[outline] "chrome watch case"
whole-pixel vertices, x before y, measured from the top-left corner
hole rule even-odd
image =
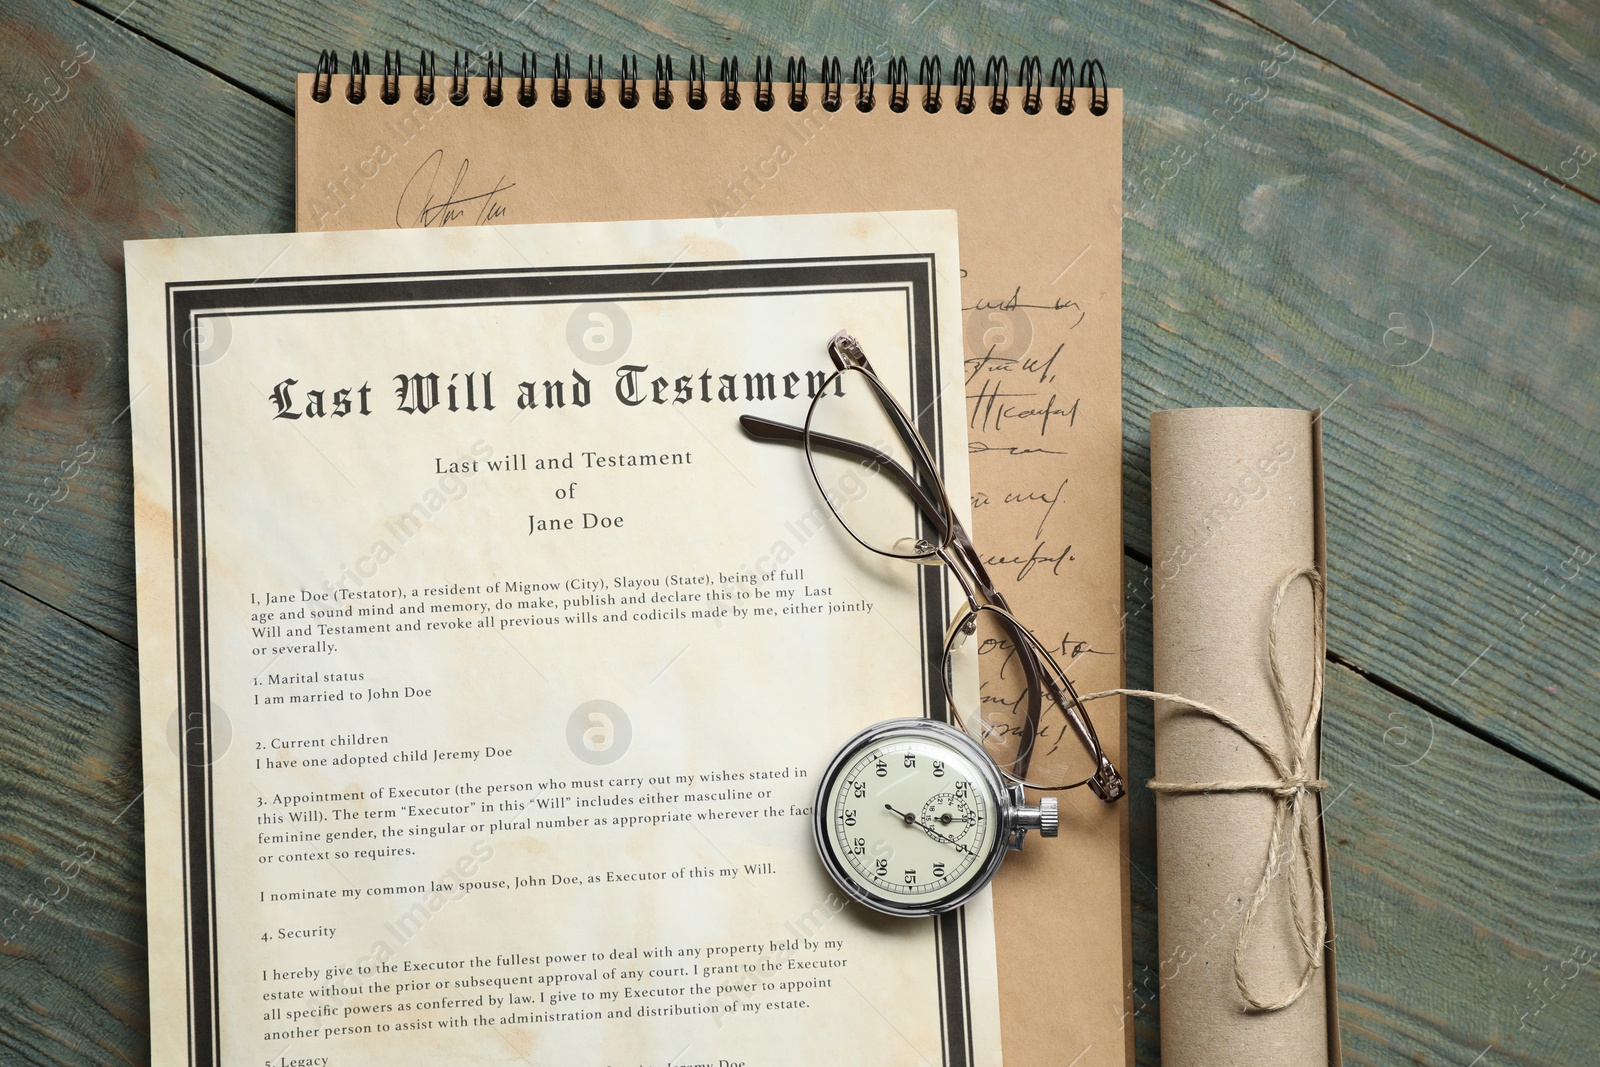
[[[1007,779],[978,741],[956,726],[926,718],[902,718],[883,721],[861,731],[840,747],[820,778],[813,808],[813,835],[820,858],[834,881],[854,901],[883,914],[911,919],[952,912],[981,892],[993,879],[1008,852],[1022,849],[1028,830],[1036,830],[1044,837],[1056,837],[1059,824],[1058,804],[1054,797],[1044,797],[1038,806],[1027,805],[1023,786]],[[857,881],[835,855],[829,841],[829,813],[825,808],[831,787],[851,759],[862,750],[904,736],[918,738],[956,749],[978,770],[997,816],[997,829],[987,855],[980,858],[978,871],[969,882],[944,896],[924,902],[911,902],[878,894]]]

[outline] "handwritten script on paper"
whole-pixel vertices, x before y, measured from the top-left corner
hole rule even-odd
[[[981,539],[977,547],[997,582],[1019,584],[1043,575],[1070,582],[1076,557],[1069,532],[1074,504],[1070,477],[1057,477],[1053,466],[1037,462],[1039,456],[1070,456],[1082,398],[1071,386],[1071,337],[1088,313],[1073,299],[1031,300],[1019,284],[1001,298],[980,297],[967,307],[965,373],[970,455],[974,457],[974,485],[986,485],[999,466],[997,482],[1007,487],[998,491],[975,488],[971,497],[975,522],[981,527],[990,520],[1022,537],[1022,550],[991,554]],[[1116,655],[1117,649],[1100,649],[1067,631],[1038,636],[1068,664],[1087,654]]]
[[[398,227],[442,227],[452,225],[484,225],[505,219],[508,211],[504,195],[516,187],[517,182],[507,182],[503,176],[489,183],[486,189],[480,184],[470,184],[471,159],[463,157],[453,171],[443,175],[444,149],[439,149],[428,155],[404,186],[395,207],[394,224]]]

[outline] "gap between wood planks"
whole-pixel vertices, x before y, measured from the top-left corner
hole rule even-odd
[[[0,589],[8,590],[44,608],[61,615],[95,633],[136,652],[137,645],[118,636],[26,590],[19,587],[0,577]]]
[[[1310,48],[1220,0],[1207,0],[1210,4],[1285,42],[1380,93],[1542,177],[1549,173],[1450,120],[1409,100],[1401,95]],[[1563,189],[1600,206],[1600,198],[1580,188],[1563,184]]]
[[[1327,649],[1325,656],[1327,662],[1348,670],[1380,689],[1471,735],[1475,738],[1526,763],[1594,799],[1600,799],[1600,788],[1576,777],[1569,772],[1535,755],[1525,752],[1466,718],[1427,698],[1423,697],[1384,677],[1359,666],[1339,653]],[[1147,569],[1152,567],[1151,557],[1139,550],[1125,545],[1124,556]]]
[[[78,5],[108,20],[113,26],[118,27],[195,66],[265,104],[291,117],[295,114],[294,109],[284,106],[258,90],[194,56],[188,54],[137,27],[121,21],[136,0],[129,0],[118,15],[113,16],[106,10],[87,0],[76,0]]]

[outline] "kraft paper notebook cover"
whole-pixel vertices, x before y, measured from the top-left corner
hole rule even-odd
[[[302,231],[945,209],[958,212],[975,543],[1018,614],[1056,652],[1082,693],[1123,685],[1120,344],[1122,91],[1078,84],[1064,63],[1050,72],[1030,59],[1011,76],[1003,61],[991,61],[982,83],[969,60],[957,63],[955,85],[912,84],[900,64],[874,86],[840,82],[839,67],[824,63],[825,83],[729,80],[691,80],[583,77],[549,77],[544,55],[534,75],[496,78],[332,73],[301,74],[297,86],[297,227]],[[1062,794],[1062,836],[1013,856],[994,885],[1003,1046],[1009,1062],[1104,1065],[1132,1063],[1130,914],[1126,800],[1107,807],[1080,788]],[[1126,724],[1121,702],[1100,701],[1091,710],[1110,757],[1126,775]],[[825,367],[824,342],[846,323],[817,323],[817,367]]]

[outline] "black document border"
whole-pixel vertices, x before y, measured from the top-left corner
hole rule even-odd
[[[173,282],[167,284],[167,349],[175,577],[176,675],[181,722],[200,726],[184,731],[180,808],[188,1027],[188,1062],[194,1067],[221,1067],[221,1050],[212,782],[201,389],[204,367],[197,327],[201,318],[410,307],[714,298],[826,291],[901,290],[906,294],[911,393],[907,405],[936,462],[943,465],[943,400],[938,387],[937,269],[933,254],[745,260],[700,263],[588,265],[542,268]],[[933,921],[944,1067],[970,1067],[974,1056],[964,908]],[[948,718],[939,663],[948,612],[943,568],[919,568],[924,715],[944,722]]]

